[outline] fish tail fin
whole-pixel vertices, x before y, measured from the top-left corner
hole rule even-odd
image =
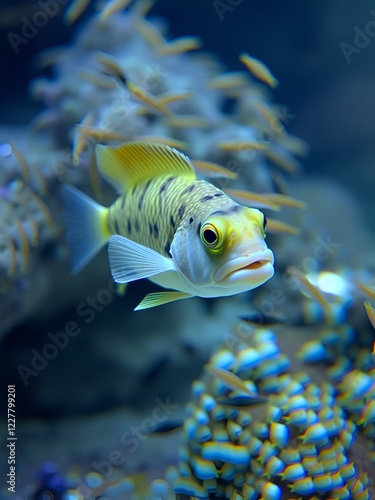
[[[65,184],[62,189],[62,193],[65,206],[65,214],[67,230],[66,239],[70,249],[72,265],[72,275],[77,274],[99,251],[106,243],[110,236],[107,220],[108,209],[102,206],[72,186]]]

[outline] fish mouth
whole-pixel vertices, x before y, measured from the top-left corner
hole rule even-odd
[[[235,283],[244,282],[255,283],[254,287],[263,283],[273,276],[274,272],[273,263],[274,265],[274,257],[273,252],[269,249],[256,252],[248,256],[238,257],[227,262],[218,269],[215,274],[215,278],[217,282],[231,282]]]

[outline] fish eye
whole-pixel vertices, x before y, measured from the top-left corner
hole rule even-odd
[[[210,248],[214,248],[218,246],[219,242],[219,232],[217,228],[213,224],[209,223],[203,225],[201,231],[201,238],[204,244],[208,246]]]

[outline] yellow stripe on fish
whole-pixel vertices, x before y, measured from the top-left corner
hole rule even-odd
[[[67,240],[70,245],[74,272],[78,272],[99,250],[109,239],[109,257],[112,274],[116,282],[121,283],[147,278],[161,286],[175,291],[149,294],[135,309],[142,309],[193,296],[210,297],[234,295],[251,289],[267,281],[273,274],[273,253],[266,247],[264,230],[265,220],[262,212],[238,204],[222,191],[206,181],[198,179],[192,163],[185,155],[166,145],[142,141],[126,143],[117,148],[99,145],[95,148],[99,172],[116,188],[120,195],[110,208],[101,206],[74,188],[65,185],[64,191],[68,225]]]

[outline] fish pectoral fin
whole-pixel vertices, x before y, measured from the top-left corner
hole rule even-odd
[[[175,264],[171,258],[165,257],[154,250],[150,248],[135,242],[119,235],[114,235],[110,237],[108,249],[109,259],[113,279],[118,283],[126,283],[137,280],[150,277],[168,271],[176,271]]]
[[[134,310],[136,311],[150,308],[165,304],[174,301],[187,298],[193,297],[193,295],[187,293],[176,291],[169,292],[157,292],[148,294],[140,303]]]

